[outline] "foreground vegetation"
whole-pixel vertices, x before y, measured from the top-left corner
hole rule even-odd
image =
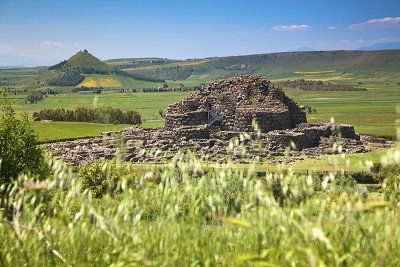
[[[0,262],[4,265],[38,265],[42,266],[61,265],[192,265],[237,265],[250,264],[273,265],[328,266],[378,265],[399,266],[399,228],[398,176],[391,176],[391,180],[384,180],[384,189],[370,194],[364,187],[359,187],[351,177],[331,174],[322,177],[315,175],[298,175],[291,173],[267,173],[259,176],[250,168],[238,170],[231,169],[233,163],[228,163],[221,168],[205,169],[203,163],[191,155],[180,154],[165,168],[158,168],[142,173],[131,166],[118,161],[95,164],[76,173],[54,161],[49,162],[54,174],[45,180],[34,182],[35,177],[21,175],[8,189],[9,221],[6,217],[0,218]]]
[[[371,192],[366,186],[357,184],[358,180],[337,170],[323,175],[315,173],[295,174],[287,167],[271,172],[267,169],[255,169],[255,165],[239,169],[231,160],[219,166],[209,166],[189,152],[180,152],[167,165],[141,169],[117,159],[79,168],[70,168],[46,155],[37,147],[37,140],[26,117],[20,121],[13,113],[10,105],[6,101],[5,110],[0,118],[1,163],[0,168],[0,266],[7,266],[86,266],[164,265],[183,266],[247,265],[332,266],[375,265],[398,266],[400,249],[399,214],[400,187],[399,146],[382,158],[382,165],[373,165],[374,176],[372,180],[378,186]],[[371,167],[371,163],[367,160],[364,164]],[[154,150],[143,153],[159,153]]]

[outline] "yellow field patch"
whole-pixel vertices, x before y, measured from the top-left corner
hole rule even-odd
[[[292,72],[295,74],[306,75],[310,75],[327,74],[331,74],[337,71],[335,70],[328,70],[326,71],[296,71]]]
[[[77,86],[92,87],[106,87],[104,88],[111,87],[121,87],[121,85],[120,83],[115,77],[103,75],[102,76],[98,75],[90,75],[85,77],[84,81],[83,81]]]

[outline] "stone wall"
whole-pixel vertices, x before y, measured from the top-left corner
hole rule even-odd
[[[188,127],[181,127],[176,129],[176,134],[178,138],[184,138],[189,140],[198,139],[208,139],[209,137],[208,127],[205,124],[204,126]]]
[[[167,128],[174,129],[185,126],[187,126],[206,125],[208,120],[208,113],[204,110],[195,110],[197,111],[192,111],[184,113],[173,113],[166,116],[165,120],[165,124]]]
[[[279,110],[275,110],[255,108],[237,108],[235,114],[235,130],[237,131],[250,132],[254,131],[252,124],[253,120],[255,119],[262,133],[263,132],[267,132],[278,129],[280,130],[285,129],[291,128],[291,124],[289,111],[287,109]]]

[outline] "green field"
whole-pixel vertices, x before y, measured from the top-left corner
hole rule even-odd
[[[66,139],[73,139],[87,137],[99,136],[102,132],[111,131],[115,131],[122,130],[130,125],[119,125],[101,124],[95,123],[73,122],[44,122],[36,121],[31,123],[32,128],[39,136],[39,140],[43,142],[48,141],[52,141]]]
[[[47,108],[53,109],[60,108],[71,109],[82,106],[87,107],[102,107],[109,106],[118,107],[125,110],[130,109],[136,110],[141,114],[143,122],[142,127],[159,127],[163,125],[163,120],[159,114],[160,108],[164,110],[171,104],[185,97],[189,92],[155,93],[105,93],[98,95],[86,95],[70,94],[50,95],[41,102],[34,104],[26,103],[26,95],[8,96],[14,108],[19,112],[23,109],[29,114],[42,109]],[[75,137],[94,136],[98,135],[103,131],[111,131],[121,129],[129,125],[112,125],[79,123],[57,122],[33,122],[33,127],[39,136],[40,140],[51,140],[71,138]]]
[[[368,86],[368,91],[348,92],[315,92],[287,91],[287,94],[295,99],[298,103],[314,107],[318,110],[316,114],[308,114],[308,118],[309,122],[329,121],[333,117],[337,123],[347,123],[355,125],[357,132],[379,136],[387,137],[396,135],[396,130],[395,123],[398,118],[397,108],[400,103],[400,89],[395,86],[380,85],[375,87]]]
[[[307,92],[295,90],[285,92],[300,104],[309,105],[317,109],[317,113],[308,115],[309,122],[330,121],[333,117],[337,122],[354,124],[358,133],[369,134],[386,137],[394,137],[396,133],[395,121],[399,117],[395,110],[400,103],[400,90],[394,85],[379,85],[374,86],[366,85],[369,91],[345,92]],[[26,95],[8,96],[17,110],[25,109],[29,114],[44,108],[63,108],[70,109],[82,106],[87,107],[98,107],[111,106],[123,109],[135,109],[141,114],[143,121],[143,127],[159,127],[163,125],[163,120],[158,113],[160,109],[164,110],[171,104],[187,96],[190,92],[134,93],[123,93],[108,92],[98,95],[86,95],[70,94],[50,95],[41,102],[34,104],[25,103]],[[100,132],[115,129],[114,125],[96,126],[96,130],[91,126],[85,130],[83,124],[79,128],[85,133],[81,133],[68,123],[62,124],[50,122],[36,127],[41,140],[50,140],[95,135]]]

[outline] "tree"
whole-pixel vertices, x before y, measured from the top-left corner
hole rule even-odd
[[[25,112],[21,119],[16,118],[15,113],[5,93],[3,93],[4,102],[3,105],[3,110],[0,116],[0,184],[8,183],[13,179],[17,178],[19,174],[23,173],[40,174],[46,173],[47,167],[42,150],[38,145],[37,137],[31,128],[27,114]]]

